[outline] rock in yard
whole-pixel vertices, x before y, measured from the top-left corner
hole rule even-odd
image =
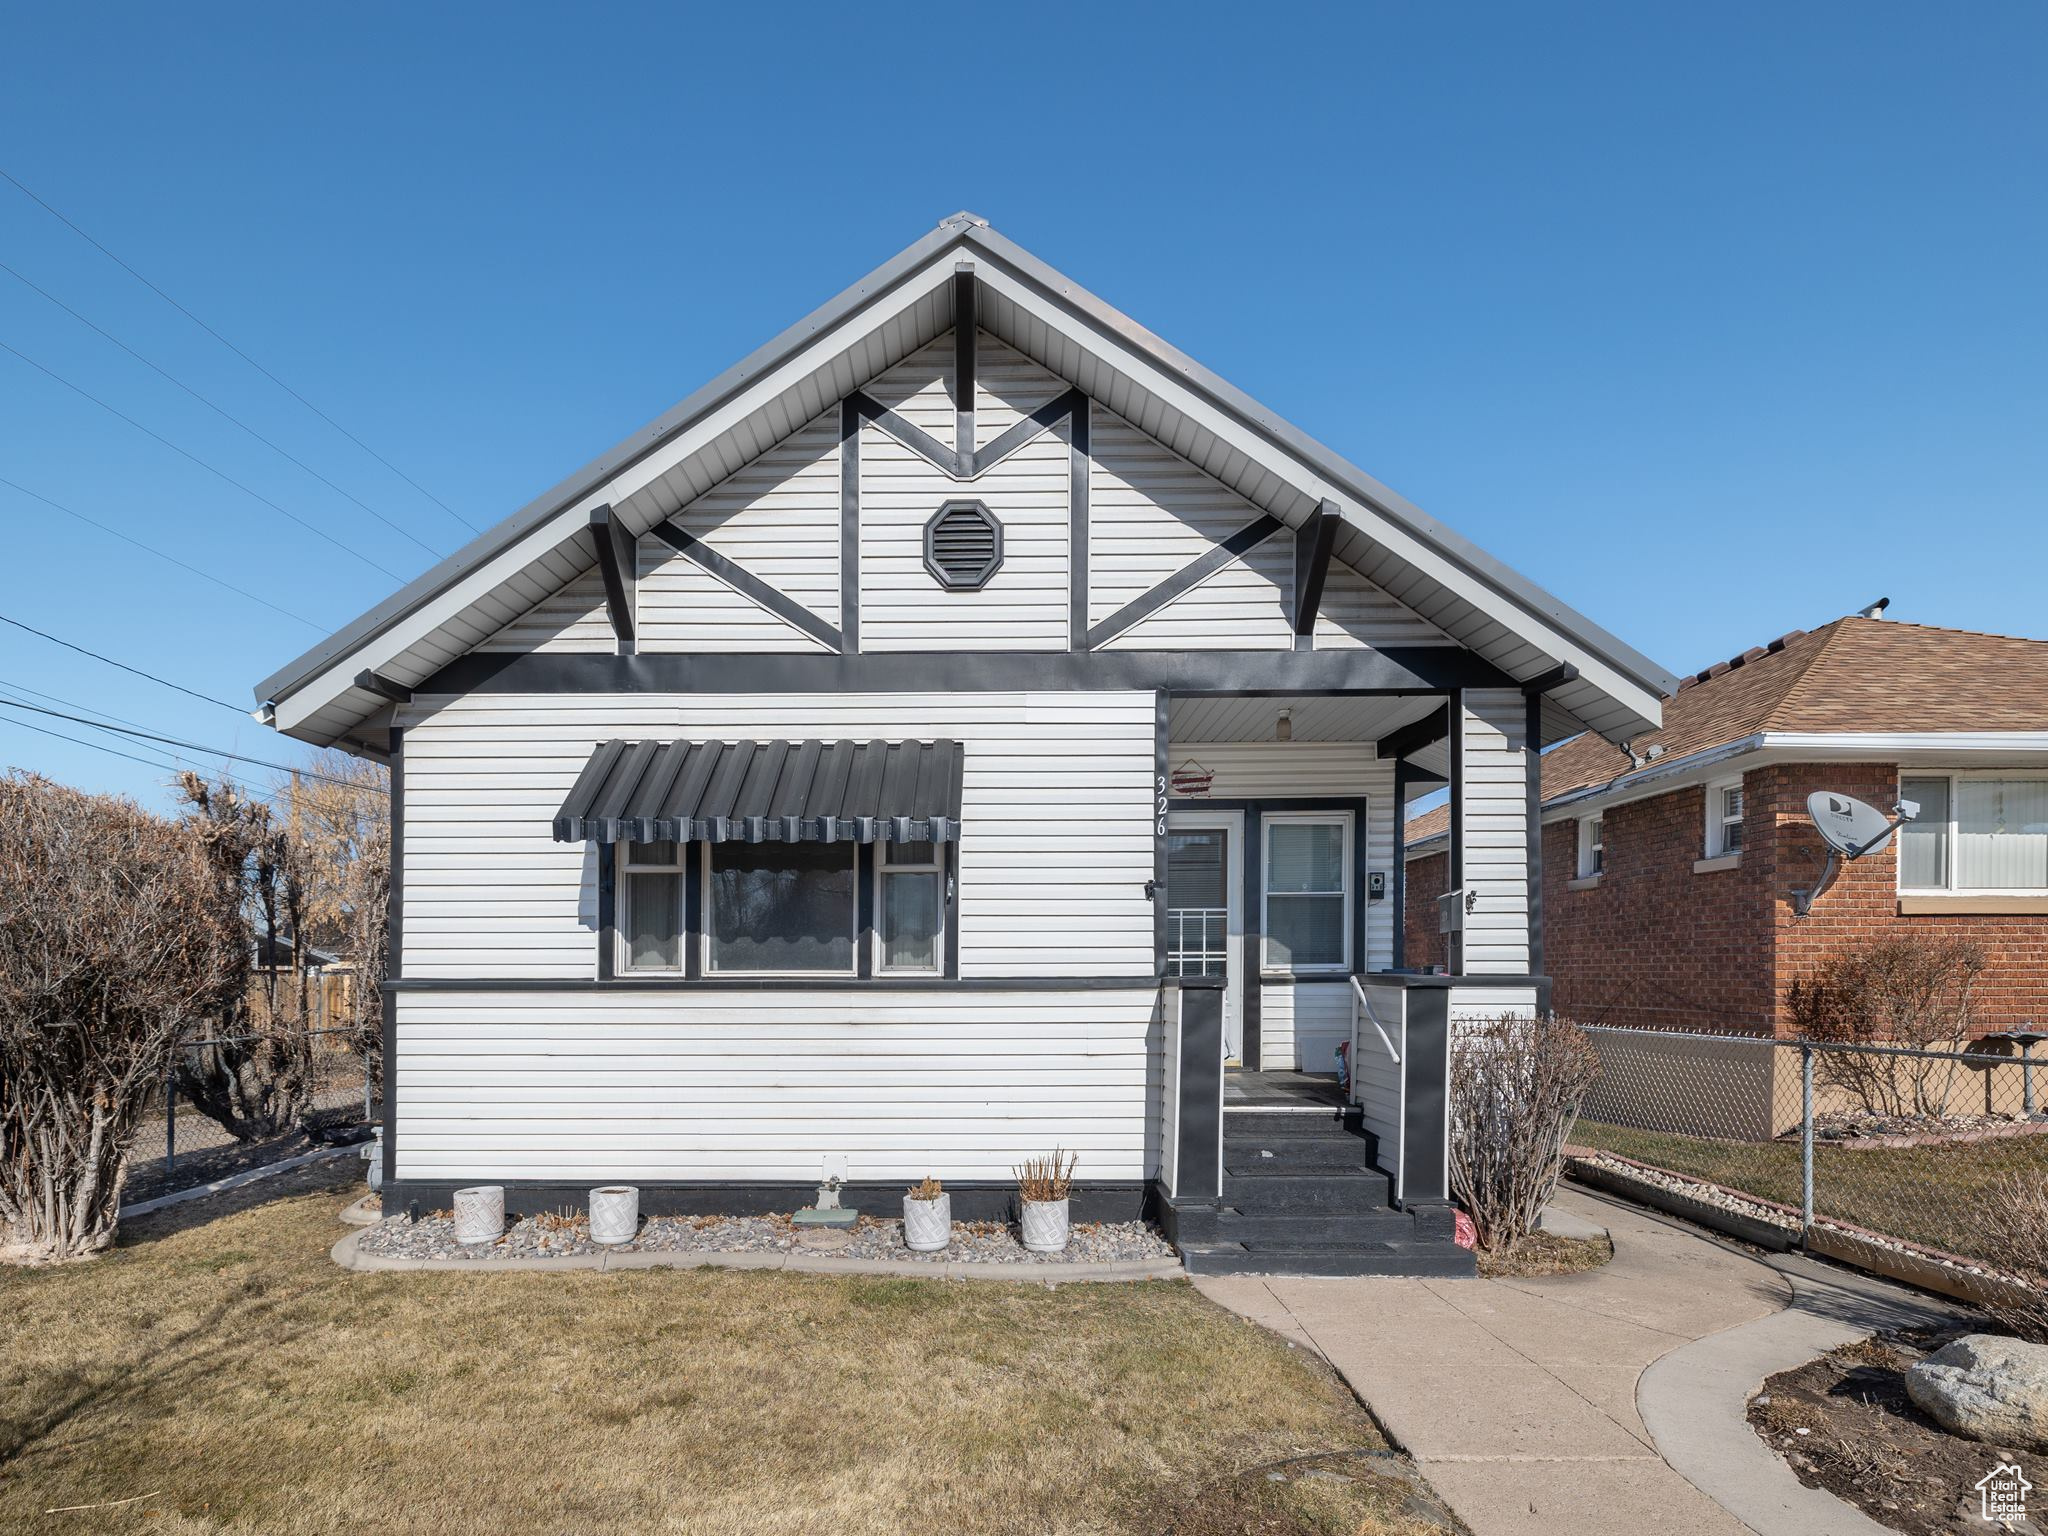
[[[1960,1338],[1924,1358],[1906,1372],[1906,1390],[1913,1403],[1953,1433],[2001,1445],[2048,1451],[2048,1346],[1993,1335],[1975,1334]]]

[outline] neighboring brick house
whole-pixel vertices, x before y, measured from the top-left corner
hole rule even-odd
[[[1783,1032],[1788,989],[1829,954],[1904,927],[1969,937],[1990,961],[1975,997],[1989,1026],[2048,1021],[2048,643],[1856,616],[1788,636],[1683,680],[1660,729],[1620,749],[1589,732],[1555,747],[1542,761],[1542,929],[1555,1009],[1591,1023]],[[1817,882],[1825,850],[1805,811],[1806,796],[1819,788],[1844,792],[1888,810],[1902,797],[1920,802],[1920,819],[1884,849],[1846,866],[1807,917],[1795,915],[1794,895]],[[1445,889],[1447,814],[1439,808],[1407,822],[1405,963],[1441,963],[1436,899]]]

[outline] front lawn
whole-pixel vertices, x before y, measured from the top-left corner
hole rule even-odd
[[[1981,1204],[2008,1173],[2048,1178],[2048,1135],[2028,1135],[1935,1146],[1849,1148],[1818,1143],[1815,1153],[1815,1206],[1817,1215],[1971,1258],[1982,1257]],[[1748,1143],[1676,1135],[1580,1121],[1571,1138],[1575,1145],[1602,1150],[1799,1209],[1802,1202],[1800,1148],[1796,1140]]]
[[[1370,1470],[1384,1442],[1331,1371],[1175,1282],[1062,1286],[829,1277],[719,1270],[546,1274],[351,1274],[326,1259],[350,1185],[312,1168],[243,1193],[130,1223],[118,1251],[90,1263],[43,1271],[0,1271],[0,1530],[303,1534],[355,1529],[450,1536],[529,1532],[1098,1532],[1421,1533],[1435,1528],[1409,1512],[1410,1491]],[[1270,1478],[1265,1465],[1312,1453],[1333,1453]],[[44,1512],[147,1495],[119,1508],[49,1515]]]

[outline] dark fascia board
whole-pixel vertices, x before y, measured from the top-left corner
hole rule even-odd
[[[1216,406],[1323,475],[1365,505],[1411,533],[1536,618],[1568,635],[1650,690],[1669,696],[1677,691],[1677,677],[1547,591],[1520,575],[1269,409],[981,221],[964,230],[963,239],[1013,269],[1046,299],[1141,353]]]
[[[1448,702],[1440,708],[1378,739],[1375,749],[1379,758],[1398,760],[1449,735],[1450,710]]]
[[[1296,458],[1376,513],[1403,528],[1533,617],[1561,631],[1650,690],[1669,697],[1678,689],[1676,677],[1426,513],[971,214],[958,213],[653,421],[259,684],[257,702],[285,698],[354,649],[441,593],[623,469],[652,451],[806,346],[818,335],[869,307],[951,247],[973,248],[1008,268],[1046,301],[1139,352],[1218,408]]]
[[[433,599],[636,461],[648,455],[810,344],[819,335],[876,303],[959,239],[974,217],[963,213],[951,218],[804,317],[645,426],[594,459],[257,685],[254,696],[260,702],[285,698],[334,665],[339,659]]]

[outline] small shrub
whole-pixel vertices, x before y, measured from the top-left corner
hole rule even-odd
[[[1962,1050],[1976,1030],[1972,991],[1987,962],[1982,948],[1968,941],[1928,934],[1890,935],[1828,958],[1810,975],[1794,981],[1786,1003],[1795,1034],[1818,1043],[1954,1052]],[[1816,1075],[1825,1084],[1851,1096],[1870,1114],[1884,1116],[1943,1116],[1964,1069],[1952,1061],[1851,1051],[1817,1052]]]
[[[1014,1170],[1018,1178],[1021,1198],[1027,1201],[1038,1202],[1063,1200],[1069,1197],[1077,1155],[1056,1150],[1051,1156],[1028,1159]]]
[[[2026,1292],[2002,1292],[1985,1306],[1998,1322],[2018,1336],[2036,1342],[2048,1342],[2048,1177],[2009,1174],[1978,1202],[1976,1219],[1980,1228],[1979,1251],[1993,1266],[2026,1283]]]
[[[940,1180],[928,1174],[917,1184],[911,1186],[907,1192],[909,1198],[922,1201],[936,1201],[943,1193],[943,1187]]]
[[[1480,1248],[1494,1252],[1511,1248],[1532,1233],[1562,1174],[1563,1149],[1584,1097],[1599,1074],[1599,1060],[1585,1032],[1569,1021],[1508,1016],[1463,1027],[1454,1035],[1450,1076],[1450,1187],[1470,1215]]]

